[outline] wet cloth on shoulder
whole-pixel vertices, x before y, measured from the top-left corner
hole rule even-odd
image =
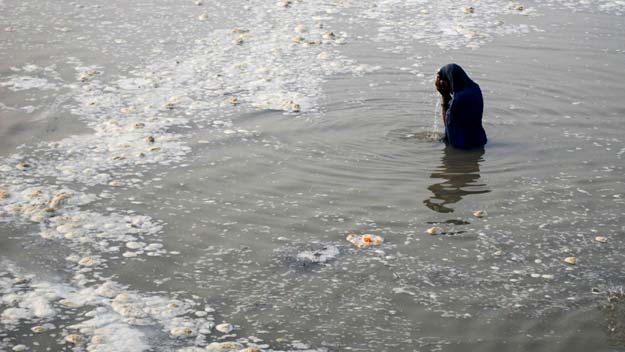
[[[486,144],[487,140],[486,134],[482,126],[483,100],[482,94],[479,85],[471,80],[461,67],[455,64],[449,64],[440,69],[440,73],[443,78],[450,82],[453,98],[448,109],[446,117],[446,138],[448,143],[454,147],[464,149],[470,149],[482,147]]]

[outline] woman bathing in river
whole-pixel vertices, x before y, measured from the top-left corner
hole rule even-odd
[[[479,85],[472,81],[460,66],[452,63],[444,66],[438,71],[435,83],[436,88],[442,96],[442,116],[445,129],[445,141],[453,147],[463,149],[470,149],[479,148],[485,145],[487,141],[486,135],[482,125],[483,101],[482,94]]]

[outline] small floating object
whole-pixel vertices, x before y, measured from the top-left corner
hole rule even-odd
[[[78,264],[82,266],[91,266],[94,264],[94,260],[90,257],[84,257],[78,261]]]
[[[563,261],[568,264],[575,265],[577,261],[577,258],[573,256],[569,257],[566,257]]]
[[[49,204],[49,207],[53,209],[57,209],[59,206],[65,203],[65,201],[71,197],[71,194],[70,194],[66,192],[59,192],[55,194],[55,195],[52,199]]]
[[[239,104],[239,101],[237,97],[231,96],[233,97],[230,97],[225,101],[233,105],[235,105]]]
[[[607,237],[603,236],[596,236],[594,240],[597,242],[602,243],[607,243],[608,241]]]
[[[475,13],[473,12],[475,11],[474,7],[470,6],[468,6],[463,9],[464,13],[469,14]]]
[[[133,128],[136,129],[140,129],[145,127],[145,124],[143,123],[135,123],[134,125],[133,123]]]
[[[30,166],[31,165],[26,162],[21,162],[17,164],[16,167],[19,170],[24,170],[30,167]]]
[[[439,227],[432,227],[426,230],[427,235],[428,234],[431,235],[437,235],[441,233],[442,233],[443,230]]]
[[[220,332],[226,334],[232,331],[233,330],[233,326],[231,324],[227,323],[223,323],[216,326],[215,329]]]
[[[203,2],[199,0],[197,0],[193,3],[195,3],[195,5],[199,6],[203,5]]]
[[[244,39],[241,37],[238,38],[233,41],[233,44],[238,45],[242,45],[244,43]]]
[[[26,346],[22,344],[19,344],[12,347],[12,351],[18,352],[25,351],[27,350],[27,346]]]
[[[326,52],[320,52],[322,53],[318,54],[317,58],[321,60],[326,60],[330,58],[330,55]]]
[[[238,351],[243,347],[241,344],[236,342],[229,341],[227,342],[214,342],[209,344],[206,348],[207,351],[214,352]]]
[[[173,337],[186,336],[191,336],[193,333],[193,329],[189,327],[183,326],[179,327],[175,327],[170,330],[170,335],[175,336]]]
[[[291,100],[288,100],[282,104],[283,109],[287,111],[295,112],[299,112],[301,107],[300,106],[300,105],[296,103]]]
[[[140,242],[136,242],[132,241],[130,242],[128,242],[125,244],[127,248],[132,249],[139,249],[143,247],[144,245],[144,244]]]
[[[496,256],[501,256],[503,255],[503,251],[499,250],[495,252],[492,254]]]
[[[248,33],[250,31],[247,29],[239,28],[237,27],[232,30],[233,33],[240,34]]]
[[[148,144],[151,144],[155,142],[155,138],[152,136],[147,136],[149,137],[145,137],[147,138],[145,139]]]
[[[0,190],[0,199],[3,199],[8,198],[9,194],[8,192],[4,190]]]
[[[294,37],[293,37],[292,41],[295,43],[299,44],[305,42],[305,38],[304,38],[301,36],[296,36]]]
[[[47,330],[44,326],[38,325],[33,327],[32,326],[31,331],[34,333],[41,333],[46,331]]]
[[[204,13],[202,14],[197,18],[201,21],[207,21],[209,17],[208,18],[208,14]]]
[[[125,184],[121,181],[118,180],[114,180],[109,182],[109,186],[114,187],[120,187],[124,185]]]
[[[358,235],[352,233],[347,235],[346,240],[353,244],[358,248],[366,248],[373,245],[379,245],[383,243],[384,239],[380,236],[368,234]]]
[[[292,5],[292,1],[290,0],[281,0],[279,3],[279,5],[283,7],[288,8]]]
[[[99,335],[94,335],[91,339],[91,344],[96,345],[101,344],[105,341],[104,340],[103,336]]]
[[[487,215],[486,211],[480,210],[476,210],[478,211],[473,212],[473,216],[480,218],[485,217]]]
[[[295,32],[299,33],[303,33],[307,32],[307,30],[305,26],[301,24],[297,25],[294,29]]]
[[[324,39],[329,40],[333,40],[337,37],[336,36],[333,32],[325,32],[322,37]]]
[[[66,341],[73,344],[80,344],[84,339],[81,335],[75,334],[70,334],[65,337],[65,341]]]

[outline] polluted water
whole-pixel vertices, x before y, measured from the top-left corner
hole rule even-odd
[[[623,114],[625,3],[615,0],[477,1],[391,0],[369,1],[152,0],[147,2],[0,0],[0,351],[248,351],[555,351],[612,351],[625,349],[625,300],[622,264],[625,259],[625,211]],[[434,88],[434,74],[451,61],[461,65],[482,89],[485,105],[483,124],[490,141],[483,150],[459,151],[445,145],[439,95]]]

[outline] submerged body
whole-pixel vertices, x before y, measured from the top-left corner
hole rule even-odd
[[[438,73],[436,84],[437,88],[443,97],[443,119],[445,127],[445,138],[447,143],[456,148],[463,149],[471,149],[483,147],[487,142],[486,134],[482,125],[482,117],[484,104],[481,90],[478,84],[471,80],[461,67],[455,64],[450,64],[441,68]]]

